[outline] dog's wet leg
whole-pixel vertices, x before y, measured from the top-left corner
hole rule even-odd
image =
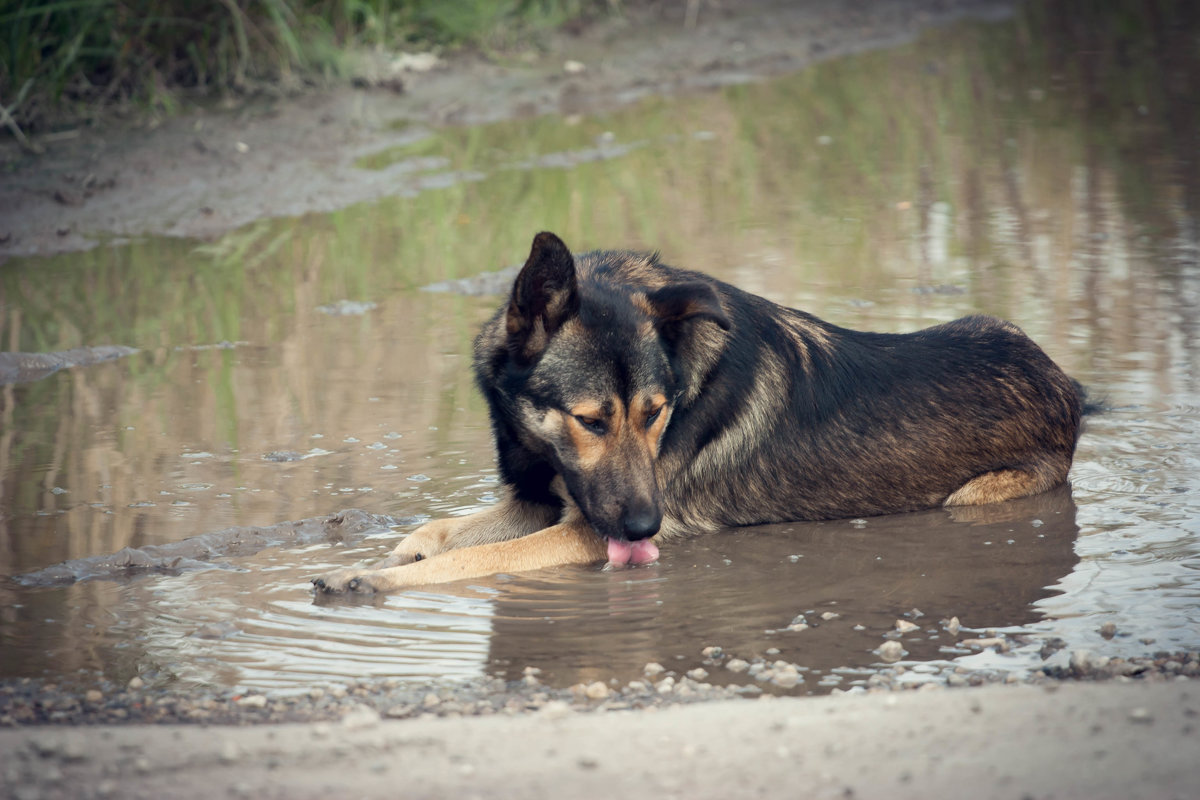
[[[502,572],[517,572],[571,564],[585,564],[603,561],[607,556],[606,543],[582,522],[569,522],[556,525],[520,538],[452,550],[433,557],[405,565],[372,570],[342,570],[315,580],[314,585],[318,591],[367,593],[391,591],[405,587],[433,584],[485,576]]]
[[[990,471],[974,477],[950,495],[944,502],[945,506],[978,505],[995,503],[1040,493],[1062,484],[1066,479],[1069,464],[1068,460],[1065,464],[1043,463],[1026,468],[1013,468]]]

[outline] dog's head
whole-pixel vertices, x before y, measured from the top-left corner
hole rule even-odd
[[[662,522],[662,505],[655,464],[676,407],[690,401],[698,372],[712,365],[696,345],[699,340],[710,340],[730,325],[714,286],[701,280],[645,280],[645,269],[657,266],[652,259],[629,253],[595,253],[581,256],[582,271],[564,243],[552,233],[539,233],[492,336],[495,384],[504,395],[522,445],[550,462],[563,481],[570,496],[599,535],[613,542],[636,542],[656,535]]]

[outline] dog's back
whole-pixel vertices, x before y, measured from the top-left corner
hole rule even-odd
[[[976,315],[908,334],[866,333],[840,328],[799,311],[783,307],[703,275],[662,265],[654,255],[604,251],[577,256],[581,282],[601,282],[628,292],[635,303],[638,292],[702,280],[715,289],[730,323],[728,329],[700,320],[675,364],[689,376],[661,445],[658,466],[668,518],[682,531],[790,520],[836,518],[890,513],[950,504],[976,504],[1036,493],[1065,482],[1080,428],[1081,400],[1077,385],[1012,323]]]

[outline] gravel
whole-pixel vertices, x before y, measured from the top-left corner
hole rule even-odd
[[[1200,678],[1200,651],[1160,652],[1149,656],[1129,658],[1103,656],[1087,650],[1075,650],[1059,665],[1025,672],[969,668],[949,662],[907,664],[883,662],[871,670],[833,670],[825,673],[779,659],[736,657],[718,648],[706,648],[705,666],[671,671],[655,663],[646,665],[647,680],[633,680],[623,686],[599,681],[558,688],[539,682],[537,667],[526,668],[523,678],[511,681],[487,677],[453,684],[431,683],[416,685],[392,679],[368,681],[287,694],[155,686],[139,679],[123,683],[101,681],[95,686],[71,687],[26,678],[0,682],[0,727],[22,726],[168,723],[237,725],[292,722],[330,722],[361,729],[387,719],[569,713],[640,709],[762,695],[853,694],[925,690],[1012,683],[1052,686],[1068,681],[1159,682]],[[34,744],[46,752],[70,760],[53,738],[39,739]],[[887,639],[879,649],[890,653],[901,644]]]

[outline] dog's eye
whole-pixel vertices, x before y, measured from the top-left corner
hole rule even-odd
[[[594,418],[579,415],[575,415],[575,419],[588,430],[594,434],[599,435],[605,434],[607,429],[605,422],[601,420]]]
[[[647,416],[645,424],[648,429],[653,425],[660,416],[665,406],[660,406]]]

